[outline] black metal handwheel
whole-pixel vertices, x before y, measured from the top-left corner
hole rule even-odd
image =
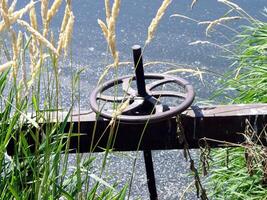
[[[114,110],[119,109],[121,105],[127,101],[126,105],[119,113],[116,119],[122,122],[133,123],[138,123],[153,122],[164,120],[174,116],[186,110],[193,102],[195,94],[192,85],[185,80],[177,77],[164,74],[144,74],[141,51],[141,47],[137,45],[133,46],[133,50],[135,69],[135,75],[124,76],[117,79],[111,80],[96,88],[91,94],[90,99],[90,103],[92,110],[99,114],[102,117],[110,119],[114,116]],[[173,87],[172,91],[165,88],[169,86]],[[171,101],[167,100],[171,97]],[[148,84],[144,83],[148,81]]]

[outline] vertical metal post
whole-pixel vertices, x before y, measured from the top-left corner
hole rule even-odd
[[[154,172],[153,165],[152,154],[150,150],[146,150],[144,151],[143,151],[145,163],[147,179],[149,193],[150,195],[150,199],[152,200],[156,200],[158,199],[156,185]]]
[[[132,48],[133,52],[133,56],[135,69],[136,78],[138,94],[139,95],[142,97],[148,96],[147,95],[145,84],[145,81],[143,65],[142,54],[141,47],[138,45],[134,45]]]

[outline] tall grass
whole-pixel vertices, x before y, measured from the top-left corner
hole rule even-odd
[[[234,77],[225,82],[226,90],[235,90],[236,92],[231,100],[235,103],[254,103],[258,102],[267,103],[267,72],[267,57],[266,53],[267,35],[267,23],[263,22],[259,22],[256,24],[251,24],[251,26],[246,26],[241,34],[238,35],[238,37],[241,41],[237,50],[237,55],[234,74],[229,74]]]
[[[23,8],[16,11],[16,1],[1,0],[0,5],[1,20],[0,25],[1,36],[7,38],[7,44],[1,40],[1,47],[0,70],[0,101],[1,105],[0,122],[0,199],[124,199],[127,187],[123,187],[120,191],[116,189],[116,185],[109,185],[102,179],[90,171],[94,158],[93,156],[83,160],[78,153],[76,166],[70,166],[69,153],[69,141],[71,137],[79,137],[80,133],[65,132],[66,125],[71,118],[73,107],[67,108],[62,108],[61,101],[61,90],[60,63],[64,56],[71,56],[68,52],[71,41],[73,26],[75,20],[70,1],[65,2],[58,0],[53,1],[50,8],[48,0],[38,1],[31,1]],[[60,32],[56,34],[51,30],[50,25],[60,6],[64,6],[65,14],[62,20]],[[79,71],[73,77],[73,86],[72,93],[76,93],[79,88]],[[37,24],[38,18],[35,10],[35,6],[41,6],[42,24]],[[72,99],[72,105],[80,101],[75,95]],[[61,114],[62,110],[67,110],[67,115],[62,118]],[[85,177],[89,175],[94,181],[89,182]],[[59,35],[57,41],[53,35]],[[101,189],[97,189],[97,185],[102,185]],[[29,15],[29,21],[27,21],[27,15]],[[85,188],[89,188],[86,192]]]
[[[70,166],[69,157],[69,142],[72,137],[77,137],[80,142],[80,133],[72,133],[71,127],[67,134],[64,129],[72,118],[73,106],[79,103],[79,79],[80,71],[72,75],[72,85],[71,108],[62,108],[62,94],[60,71],[60,63],[67,56],[72,56],[69,52],[75,18],[70,0],[56,0],[52,2],[48,0],[36,1],[31,0],[23,9],[16,9],[16,1],[0,0],[0,26],[1,38],[6,36],[7,40],[1,40],[1,51],[0,66],[0,99],[1,103],[0,124],[0,179],[1,199],[126,199],[127,184],[118,191],[116,184],[112,185],[108,184],[102,177],[106,164],[108,156],[114,145],[112,141],[116,134],[116,116],[120,114],[120,110],[127,105],[115,107],[114,116],[109,125],[110,129],[109,138],[100,170],[100,175],[91,173],[91,167],[95,157],[91,154],[86,160],[79,153],[79,146],[76,152],[76,166]],[[110,2],[106,0],[106,23],[100,20],[98,22],[108,43],[108,48],[114,60],[113,66],[118,67],[119,63],[119,54],[116,48],[116,22],[120,7],[120,0],[115,0],[110,9]],[[160,20],[171,1],[164,0],[148,31],[148,42],[152,40]],[[61,23],[60,32],[54,33],[50,26],[60,7],[64,7],[65,12]],[[68,112],[62,118],[61,114],[63,110]],[[36,11],[40,8],[40,16]],[[91,145],[90,150],[96,148]],[[130,198],[130,188],[128,198]]]
[[[229,103],[266,103],[267,99],[267,52],[266,48],[267,40],[267,26],[266,22],[260,21],[252,17],[239,6],[232,1],[220,0],[218,1],[231,8],[224,17],[210,22],[206,30],[206,34],[214,26],[222,23],[224,19],[228,18],[227,14],[234,12],[239,17],[248,21],[247,25],[242,27],[242,30],[233,31],[238,33],[234,38],[234,48],[227,52],[233,53],[229,56],[233,59],[233,64],[229,72],[223,77],[222,88],[219,88],[216,94],[225,97]],[[266,176],[266,159],[267,161],[266,147],[258,140],[266,141],[266,129],[256,131],[247,121],[247,127],[243,134],[245,141],[243,144],[231,144],[238,147],[233,148],[217,149],[211,151],[209,166],[210,168],[209,175],[205,182],[209,192],[208,192],[210,199],[267,199]],[[203,168],[207,167],[207,162],[204,160]]]

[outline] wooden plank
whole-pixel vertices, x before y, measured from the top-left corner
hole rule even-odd
[[[180,118],[183,129],[188,142],[189,148],[199,148],[199,140],[202,138],[209,138],[217,140],[238,143],[245,141],[243,137],[240,133],[244,132],[246,125],[245,121],[248,120],[256,131],[262,130],[267,123],[267,104],[249,104],[247,105],[223,105],[203,107],[193,106],[181,114]],[[173,118],[159,122],[148,124],[144,132],[143,132],[145,125],[143,124],[131,124],[121,123],[116,126],[117,132],[115,133],[116,137],[114,143],[113,150],[118,151],[150,150],[183,149],[184,145],[179,143],[177,131],[177,125],[176,118]],[[106,147],[108,138],[111,130],[108,128],[109,120],[96,117],[95,113],[88,111],[83,111],[79,114],[75,113],[70,118],[65,131],[68,132],[71,124],[73,124],[73,132],[78,134],[79,130],[81,134],[80,139],[80,152],[88,152],[92,150],[92,146],[97,147],[92,151],[102,151]],[[78,146],[78,141],[77,137],[72,137],[70,144],[70,148],[76,153]],[[218,147],[222,143],[210,142],[211,147]],[[59,117],[62,121],[67,113],[60,113]],[[142,140],[138,150],[138,145],[141,138]],[[266,141],[262,142],[266,145]]]
[[[209,138],[224,141],[238,143],[243,142],[243,137],[240,133],[244,132],[246,124],[246,119],[254,126],[255,130],[261,130],[267,122],[267,104],[252,104],[246,105],[223,105],[204,107],[193,106],[181,114],[181,123],[183,127],[185,135],[189,144],[189,148],[199,148],[199,139],[204,138]],[[145,133],[142,135],[144,125],[140,124],[120,124],[118,128],[114,149],[120,151],[128,151],[137,149],[139,140],[142,136],[142,141],[139,150],[153,150],[176,149],[182,149],[184,145],[179,143],[177,136],[177,125],[175,117],[171,119],[147,125]],[[80,128],[81,132],[86,134],[86,136],[82,136],[80,148],[82,152],[88,151],[88,147],[92,140],[93,131],[93,125],[95,124],[96,118],[95,114],[91,112],[85,111],[79,115],[75,114],[73,117],[74,125],[74,130],[77,130],[77,123],[80,119]],[[95,141],[100,138],[109,121],[105,119],[98,119],[95,134]],[[106,147],[107,139],[110,129],[103,136],[98,145],[100,147]],[[222,144],[213,142],[209,144],[213,147],[219,146]],[[71,147],[76,148],[74,139]],[[102,149],[96,148],[95,152]]]

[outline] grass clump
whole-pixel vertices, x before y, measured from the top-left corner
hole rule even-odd
[[[247,127],[243,134],[245,141],[243,144],[231,144],[236,148],[216,149],[212,150],[210,165],[210,174],[205,181],[209,191],[209,195],[211,199],[253,199],[258,200],[267,199],[267,193],[266,180],[267,172],[266,163],[267,159],[266,146],[263,145],[267,138],[265,128],[258,133],[246,120]],[[233,43],[234,47],[230,52],[235,52],[231,56],[234,61],[231,71],[226,74],[222,83],[222,88],[218,89],[218,93],[232,103],[266,103],[267,101],[267,52],[266,46],[267,42],[267,24],[252,17],[236,4],[229,1],[220,0],[219,2],[223,3],[232,9],[227,13],[235,12],[248,22],[248,25],[242,27],[242,30],[235,37],[236,41]]]
[[[207,24],[206,32],[206,36],[211,37],[211,31],[215,31],[218,25],[234,34],[233,40],[229,38],[230,44],[226,45],[220,45],[214,44],[208,41],[198,41],[190,43],[190,45],[200,44],[207,45],[214,45],[227,53],[229,58],[234,61],[231,68],[225,75],[220,75],[220,82],[222,87],[217,89],[214,96],[219,97],[229,103],[267,103],[267,23],[264,21],[260,21],[254,18],[233,1],[221,0],[217,0],[229,8],[225,15],[218,19],[211,21],[200,21],[178,14],[171,15],[174,17],[179,17],[190,20],[199,24]],[[241,144],[229,144],[235,148],[214,149],[210,150],[208,146],[203,149],[200,160],[202,165],[203,174],[206,175],[209,168],[209,175],[204,180],[204,186],[210,199],[229,199],[248,200],[246,199],[260,200],[267,199],[267,157],[266,144],[267,138],[265,126],[262,130],[254,130],[249,121],[246,121],[246,129],[243,134],[245,142]],[[234,27],[225,25],[226,22],[239,19],[247,25]],[[266,8],[262,14],[267,17]],[[205,142],[207,145],[209,140],[207,137]],[[193,1],[192,3],[193,7],[197,1]],[[223,141],[221,141],[222,144],[229,145]]]
[[[225,84],[227,90],[235,90],[236,92],[232,101],[235,103],[266,103],[267,101],[267,51],[266,49],[267,45],[267,23],[262,22],[255,24],[255,26],[246,26],[244,31],[237,37],[241,39],[240,45],[238,49],[238,56],[236,60],[236,68],[234,71],[234,78],[228,80]]]
[[[76,95],[79,90],[79,72],[72,75],[72,88],[71,105],[68,109],[62,107],[61,91],[60,63],[68,54],[68,49],[71,42],[73,26],[75,21],[70,0],[62,1],[56,0],[50,5],[47,0],[39,1],[30,1],[24,8],[16,10],[16,0],[11,1],[1,0],[0,5],[0,25],[1,39],[0,78],[0,199],[124,199],[126,195],[127,185],[118,190],[116,184],[110,185],[91,170],[94,156],[83,158],[77,149],[75,156],[76,164],[71,164],[69,154],[69,142],[72,137],[80,137],[80,133],[73,133],[71,128],[66,132],[67,125],[72,126],[71,120],[74,104],[79,104],[79,99]],[[60,33],[54,33],[50,26],[51,22],[62,5],[65,9],[65,13],[61,23]],[[41,7],[41,24],[37,24],[38,18],[35,9],[36,5]],[[66,115],[60,115],[64,109]],[[54,38],[58,34],[58,41]]]

